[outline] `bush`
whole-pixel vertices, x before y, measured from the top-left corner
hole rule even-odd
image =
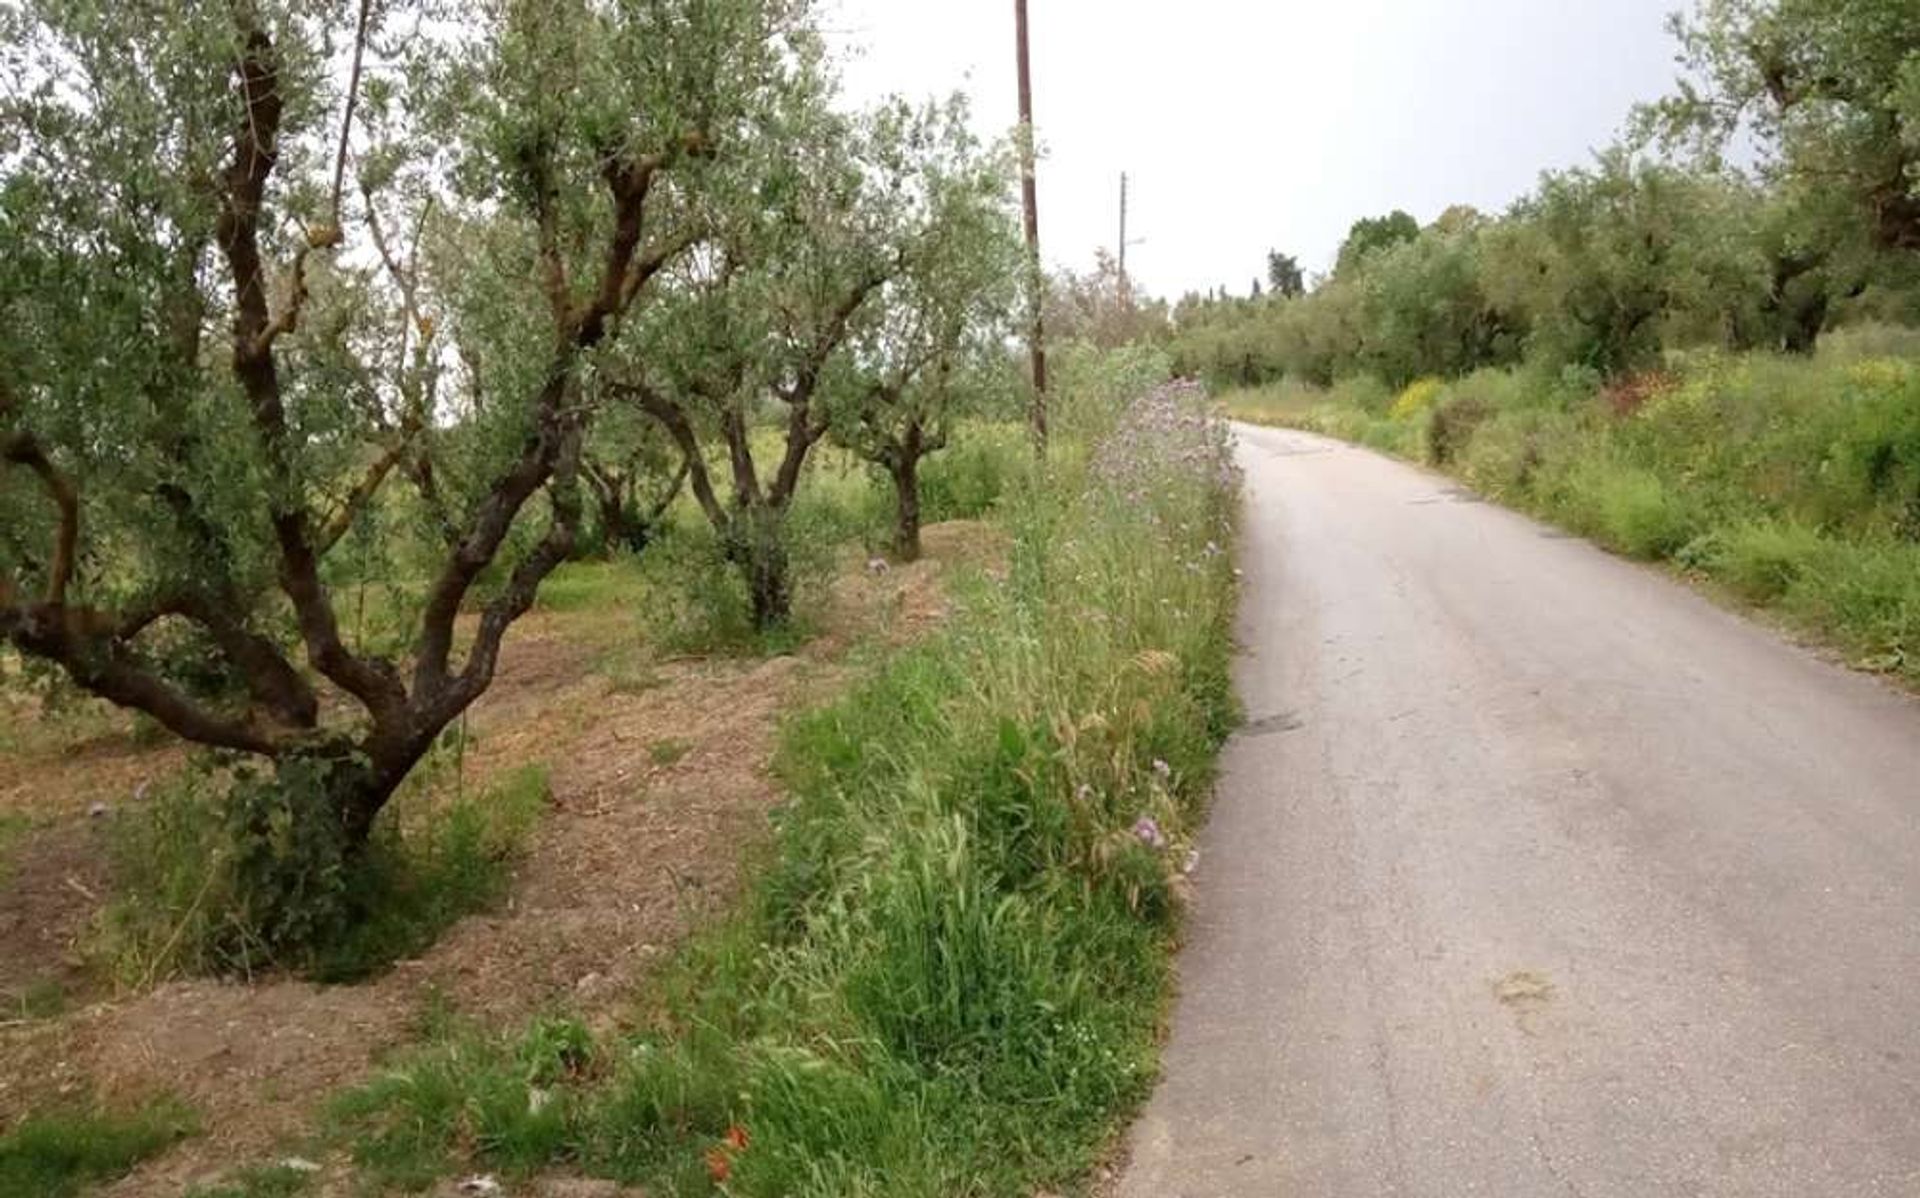
[[[1444,381],[1434,377],[1426,377],[1417,380],[1405,387],[1394,400],[1388,413],[1391,419],[1401,421],[1410,420],[1427,412],[1433,408],[1445,389]]]
[[[1564,501],[1569,516],[1576,526],[1614,549],[1633,557],[1654,560],[1669,558],[1692,539],[1696,531],[1695,520],[1687,505],[1655,473],[1603,460],[1581,462],[1569,479]]]
[[[952,445],[926,459],[920,473],[922,517],[926,522],[979,518],[989,514],[1033,458],[1028,430],[1014,425],[967,425],[954,434]]]
[[[97,947],[124,984],[142,986],[175,974],[249,974],[275,966],[292,968],[324,982],[358,978],[421,950],[461,916],[491,906],[505,892],[510,866],[548,794],[545,766],[528,766],[493,781],[479,794],[441,802],[433,795],[433,779],[451,767],[450,740],[390,803],[363,855],[349,861],[338,840],[299,816],[298,796],[262,777],[230,774],[208,765],[156,790],[144,808],[129,812],[115,828],[116,897],[103,914]]]
[[[1755,521],[1727,528],[1714,535],[1712,550],[1702,563],[1706,570],[1749,601],[1765,604],[1779,600],[1815,566],[1824,546],[1818,532],[1801,525],[1771,521]]]
[[[1425,455],[1429,462],[1443,466],[1450,464],[1466,449],[1476,431],[1493,413],[1493,408],[1478,397],[1449,391],[1432,409],[1427,423]]]
[[[1857,663],[1869,668],[1903,673],[1909,680],[1920,681],[1920,546],[1880,541],[1826,544],[1815,567],[1798,576],[1782,601],[1786,609],[1813,627],[1825,630],[1853,653]]]

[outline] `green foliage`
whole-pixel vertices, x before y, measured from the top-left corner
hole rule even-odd
[[[130,1111],[91,1109],[41,1112],[31,1115],[0,1137],[0,1198],[67,1198],[80,1193],[83,1187],[111,1180],[198,1130],[194,1113],[176,1101],[160,1100]]]
[[[920,492],[924,518],[930,522],[978,518],[989,515],[1025,473],[1032,455],[1028,431],[1018,425],[971,423],[961,427],[952,447],[928,461],[920,476]]]
[[[362,1087],[347,1092],[330,1104],[330,1118],[344,1132],[349,1153],[367,1181],[403,1190],[420,1190],[445,1173],[453,1153],[465,1145],[494,1168],[519,1177],[569,1155],[575,1121],[575,1092],[560,1083],[580,1077],[595,1061],[593,1037],[577,1022],[541,1018],[516,1039],[500,1040],[459,1024],[444,1028],[432,1043],[412,1051],[408,1059]]]
[[[1652,560],[1668,558],[1693,538],[1695,515],[1688,505],[1654,472],[1597,458],[1584,461],[1567,477],[1555,501],[1575,528],[1630,556]]]
[[[930,641],[900,653],[840,701],[791,725],[780,760],[794,797],[780,813],[776,851],[741,916],[704,934],[659,981],[641,1030],[607,1043],[546,1022],[511,1040],[453,1030],[336,1105],[337,1124],[372,1181],[416,1188],[457,1168],[522,1173],[555,1164],[683,1195],[1026,1195],[1079,1177],[1149,1086],[1185,853],[1219,745],[1234,717],[1228,676],[1233,495],[1224,439],[1185,392],[1162,392],[1126,412],[1096,418],[1083,398],[1069,427],[1108,428],[1096,454],[1060,444],[1051,479],[1019,479],[998,510],[1016,536],[1008,577],[972,579],[950,624]],[[1081,378],[1123,378],[1137,363],[1080,362]]]
[[[589,612],[612,611],[633,607],[646,593],[646,576],[637,558],[628,554],[617,553],[605,561],[569,563],[558,568],[542,587],[537,602],[540,609],[555,612]]]
[[[1276,250],[1269,250],[1267,257],[1267,281],[1271,293],[1281,298],[1296,298],[1305,292],[1305,278],[1297,259],[1292,256]]]
[[[295,1198],[308,1192],[313,1183],[312,1171],[287,1165],[249,1166],[237,1171],[226,1180],[214,1185],[196,1185],[186,1191],[185,1198]]]
[[[1369,256],[1385,251],[1416,238],[1421,230],[1418,221],[1406,212],[1397,209],[1388,215],[1376,218],[1362,218],[1353,224],[1338,253],[1336,274],[1347,274],[1362,267]]]
[[[496,779],[484,792],[441,803],[431,794],[432,775],[453,768],[451,743],[409,795],[391,809],[364,852],[351,860],[342,854],[339,839],[300,814],[297,796],[274,789],[270,780],[196,773],[157,788],[140,810],[117,822],[114,850],[118,894],[103,916],[99,948],[121,980],[135,986],[180,973],[252,973],[272,964],[288,965],[326,982],[359,978],[426,947],[453,921],[498,901],[509,878],[509,867],[547,798],[546,768],[534,765]]]
[[[1690,72],[1674,97],[1638,111],[1632,140],[1601,151],[1590,167],[1544,173],[1536,189],[1496,218],[1455,207],[1424,228],[1405,212],[1355,222],[1331,274],[1309,290],[1276,287],[1265,300],[1190,295],[1175,309],[1175,368],[1225,386],[1251,387],[1285,378],[1326,386],[1353,373],[1374,373],[1396,388],[1425,375],[1453,378],[1526,360],[1550,370],[1573,366],[1613,378],[1653,368],[1669,353],[1702,347],[1811,353],[1824,335],[1859,321],[1920,323],[1920,45],[1920,27],[1905,0],[1701,0],[1673,25]],[[1758,147],[1757,169],[1737,165],[1732,147]]]
[[[1767,0],[1700,0],[1692,14],[1675,18],[1673,25],[1690,71],[1676,95],[1639,113],[1643,129],[1716,160],[1738,139],[1758,144],[1766,172],[1791,194],[1839,194],[1854,208],[1854,217],[1879,245],[1899,251],[1920,250],[1920,195],[1913,184],[1920,159],[1920,29],[1906,0]]]

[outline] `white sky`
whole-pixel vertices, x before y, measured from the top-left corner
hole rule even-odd
[[[1127,170],[1132,182],[1130,271],[1145,289],[1168,297],[1221,285],[1244,294],[1271,247],[1295,253],[1309,272],[1325,270],[1353,220],[1403,207],[1425,223],[1456,202],[1496,212],[1532,187],[1541,169],[1583,164],[1620,129],[1632,104],[1667,92],[1677,71],[1663,19],[1681,0],[1183,0],[1030,0],[1036,123],[1044,154],[1039,177],[1042,244],[1048,261],[1084,270],[1117,236],[1118,175]],[[824,0],[826,26],[853,54],[843,67],[851,98],[967,90],[983,134],[1001,134],[1017,119],[1012,0]]]

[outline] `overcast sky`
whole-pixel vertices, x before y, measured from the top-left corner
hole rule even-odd
[[[1117,239],[1118,176],[1125,169],[1133,180],[1130,269],[1145,289],[1168,296],[1224,284],[1243,294],[1272,246],[1297,254],[1309,272],[1325,270],[1352,220],[1402,207],[1425,222],[1455,202],[1496,212],[1532,187],[1541,169],[1583,164],[1619,130],[1632,103],[1667,92],[1677,70],[1663,18],[1683,0],[1030,0],[1036,120],[1044,153],[1039,179],[1042,240],[1048,261],[1085,270],[1096,247]],[[969,91],[982,132],[1001,133],[1016,121],[1012,0],[824,0],[832,34],[854,53],[843,69],[852,97]]]

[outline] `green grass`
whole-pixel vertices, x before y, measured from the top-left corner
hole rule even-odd
[[[143,1160],[158,1153],[198,1130],[194,1114],[176,1101],[159,1100],[128,1112],[94,1109],[36,1113],[0,1137],[0,1198],[63,1198],[80,1193],[84,1187],[122,1176]]]
[[[444,774],[453,769],[451,749],[425,763],[383,814],[373,842],[360,860],[320,876],[332,884],[314,892],[316,918],[335,918],[338,923],[290,959],[269,960],[261,930],[233,869],[233,827],[219,776],[192,775],[157,791],[140,817],[115,829],[116,897],[106,911],[93,948],[123,985],[140,986],[176,974],[250,973],[270,963],[295,969],[316,980],[334,982],[361,979],[423,949],[461,916],[493,907],[505,893],[514,860],[548,798],[547,768],[537,764],[513,770],[458,798],[444,799]]]
[[[977,576],[961,589],[956,616],[927,643],[896,653],[838,703],[792,721],[778,762],[792,795],[743,909],[695,939],[654,983],[630,1032],[595,1038],[563,1020],[542,1020],[515,1036],[450,1025],[333,1106],[333,1128],[371,1184],[415,1189],[465,1169],[520,1177],[557,1167],[682,1195],[1027,1196],[1076,1184],[1149,1089],[1180,901],[1181,864],[1233,711],[1227,676],[1232,496],[1218,485],[1221,443],[1186,425],[1123,428],[1090,463],[1083,447],[1062,444],[1054,478],[1017,483],[997,507],[1015,538],[1007,577]],[[1182,460],[1183,438],[1193,438],[1208,467]],[[1140,820],[1155,820],[1162,844],[1135,830]]]
[[[646,587],[645,575],[639,563],[645,558],[622,555],[603,561],[562,563],[541,585],[535,602],[541,610],[565,613],[630,609],[638,605]]]
[[[1672,564],[1846,652],[1856,664],[1920,683],[1920,363],[1875,353],[1912,340],[1869,329],[1856,336],[1835,336],[1815,359],[1697,354],[1675,359],[1671,375],[1629,380],[1611,390],[1573,372],[1487,371],[1448,383],[1423,417],[1396,419],[1380,410],[1376,392],[1357,384],[1276,402],[1270,389],[1226,398],[1229,411],[1329,433],[1451,470],[1489,496],[1559,523],[1628,556]]]
[[[655,741],[648,745],[647,752],[650,761],[656,766],[667,767],[679,762],[691,750],[692,745],[686,741],[670,738]]]
[[[29,982],[18,991],[7,996],[7,1005],[12,1009],[9,1017],[30,1020],[56,1018],[67,1009],[68,997],[65,987],[55,979],[43,977]]]
[[[240,1169],[227,1179],[216,1184],[195,1186],[186,1191],[184,1198],[298,1198],[312,1189],[313,1171],[285,1165],[264,1165]]]

